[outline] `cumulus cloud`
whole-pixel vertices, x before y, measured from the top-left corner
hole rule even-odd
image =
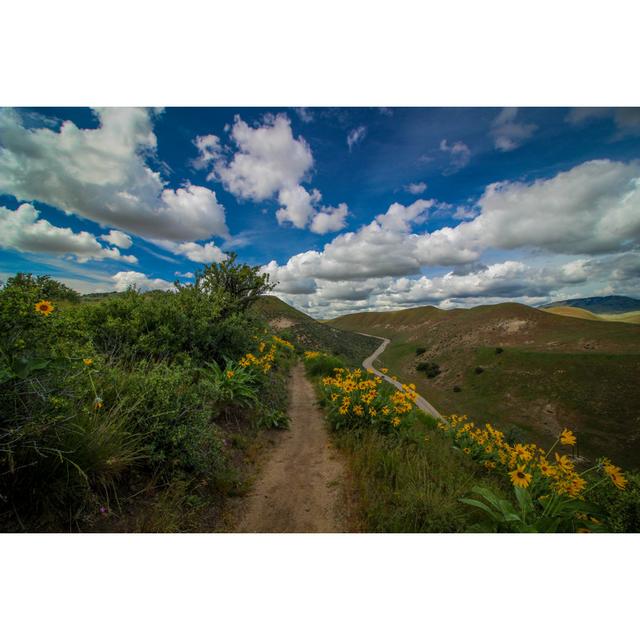
[[[293,256],[282,266],[273,261],[264,268],[280,284],[276,290],[293,297],[308,310],[324,314],[330,303],[322,295],[333,291],[326,283],[335,283],[362,293],[359,283],[393,278],[385,284],[386,292],[370,291],[377,304],[407,304],[430,300],[434,301],[507,297],[533,300],[547,295],[561,285],[569,286],[608,278],[634,287],[640,270],[640,164],[597,160],[584,163],[550,178],[527,182],[505,182],[489,185],[470,211],[457,226],[446,226],[430,232],[416,233],[417,226],[446,206],[433,200],[419,200],[408,206],[395,203],[357,231],[340,234],[318,251],[307,251]],[[489,250],[543,251],[551,255],[580,256],[561,268],[546,270],[529,268],[522,261],[508,260],[496,266],[477,264],[483,253]],[[431,266],[452,266],[452,270],[440,279],[420,276],[421,269]]]
[[[531,137],[537,128],[536,124],[527,124],[520,122],[516,122],[518,109],[514,107],[503,108],[500,113],[494,120],[492,124],[490,134],[494,141],[494,145],[496,149],[504,152],[511,151],[519,147],[526,140]]]
[[[451,175],[457,172],[469,164],[471,156],[471,151],[467,145],[460,141],[450,144],[448,143],[446,139],[443,139],[440,144],[440,150],[449,154],[449,166],[442,173],[446,176]]]
[[[190,279],[195,277],[193,272],[181,272],[177,271],[173,274],[178,277]]]
[[[342,203],[336,207],[323,207],[320,212],[316,213],[311,224],[310,228],[314,233],[323,234],[339,231],[346,226],[346,219],[349,213],[346,203]]]
[[[118,247],[122,249],[129,249],[132,245],[132,240],[130,236],[126,234],[116,230],[110,230],[108,234],[101,235],[100,238],[110,244]]]
[[[366,136],[367,130],[365,126],[360,126],[355,128],[348,133],[347,139],[347,143],[350,153],[354,146],[362,142]]]
[[[289,118],[284,113],[275,116],[268,114],[263,120],[262,124],[256,127],[252,127],[237,116],[230,130],[230,137],[235,150],[228,156],[219,154],[219,146],[211,146],[211,136],[197,137],[195,143],[200,152],[197,162],[202,166],[213,165],[208,179],[221,181],[225,188],[237,197],[258,202],[268,199],[283,189],[292,189],[302,181],[313,166],[313,156],[307,143],[302,137],[294,138]],[[205,145],[202,140],[208,140],[209,144]]]
[[[93,234],[83,231],[77,233],[68,227],[59,227],[52,225],[49,221],[39,218],[39,212],[30,204],[21,204],[16,210],[11,210],[5,207],[0,207],[0,247],[24,252],[43,253],[73,256],[80,262],[85,262],[89,260],[98,260],[111,259],[131,263],[137,263],[137,258],[132,255],[122,255],[117,248],[108,248],[101,245]]]
[[[141,290],[170,290],[174,288],[173,283],[167,281],[159,278],[149,278],[144,273],[133,271],[121,271],[112,276],[115,290],[119,292],[125,291],[130,287],[134,287]]]
[[[427,184],[423,182],[418,182],[414,183],[410,183],[404,187],[405,191],[414,195],[419,195],[423,193],[427,188]]]
[[[208,242],[203,245],[193,242],[176,243],[169,241],[156,242],[160,246],[176,255],[183,255],[193,262],[205,264],[223,262],[228,256],[213,242]]]
[[[316,213],[314,206],[321,200],[321,193],[315,188],[310,194],[303,186],[297,185],[291,188],[286,188],[281,190],[278,196],[278,200],[281,208],[275,213],[279,224],[291,223],[295,227],[301,229],[305,228]]]
[[[59,131],[43,128],[27,128],[17,110],[7,109],[0,110],[0,192],[11,194],[19,200],[43,202],[68,213],[73,213],[105,226],[114,227],[146,238],[189,241],[227,234],[224,209],[217,201],[215,193],[207,188],[188,184],[176,190],[167,188],[160,174],[149,167],[146,160],[155,154],[157,142],[153,129],[152,111],[134,108],[107,108],[94,110],[99,122],[96,128],[83,130],[70,121],[63,122]]]

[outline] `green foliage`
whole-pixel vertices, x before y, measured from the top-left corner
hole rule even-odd
[[[255,297],[269,288],[268,282],[255,268],[235,264],[235,256],[222,265],[206,268],[193,286],[177,286],[175,291],[142,293],[134,289],[87,304],[73,304],[74,296],[48,277],[15,276],[0,291],[0,529],[59,530],[112,526],[134,508],[136,495],[158,513],[149,525],[137,516],[131,521],[145,530],[176,530],[180,519],[205,514],[205,505],[219,505],[223,497],[236,491],[242,481],[226,443],[227,430],[252,439],[259,428],[286,428],[286,375],[292,349],[274,345],[260,370],[236,363],[257,346],[258,335],[265,335],[266,327],[257,315],[247,312]],[[174,516],[167,517],[167,501],[176,500]],[[53,307],[38,310],[35,303],[54,300]]]
[[[428,378],[433,378],[440,374],[441,370],[438,364],[434,362],[421,362],[416,366],[416,370],[421,372],[425,372]]]
[[[249,408],[258,404],[257,374],[253,369],[235,364],[227,358],[225,370],[215,361],[205,366],[207,375],[205,379],[210,389],[210,394],[217,399],[218,403],[231,406],[237,406]]]
[[[616,533],[629,532],[640,532],[640,472],[626,472],[626,477],[629,482],[624,491],[617,490],[610,482],[603,483],[594,488],[590,500],[597,505],[604,515],[604,519],[608,524],[611,531]]]
[[[460,503],[460,499],[474,482],[488,483],[499,493],[500,487],[475,466],[468,464],[433,427],[434,419],[420,412],[420,419],[409,428],[387,434],[372,430],[346,431],[336,434],[336,440],[340,448],[347,452],[351,465],[354,487],[359,497],[363,530],[370,532],[462,532],[474,530],[481,524],[480,516]]]
[[[480,498],[461,498],[460,502],[480,510],[484,515],[487,522],[484,526],[479,525],[479,529],[484,531],[532,533],[576,532],[575,521],[582,519],[584,531],[607,531],[597,518],[603,516],[602,511],[594,504],[578,499],[557,495],[549,495],[539,498],[535,502],[529,491],[517,486],[513,488],[515,501],[502,498],[487,488],[475,486],[471,491]]]
[[[416,357],[417,356],[419,356],[425,353],[426,352],[426,348],[422,347],[417,347],[415,350]]]
[[[335,369],[344,367],[344,362],[338,357],[324,353],[321,353],[313,358],[309,359],[307,358],[304,362],[307,373],[312,377],[319,377],[333,375]]]
[[[483,373],[484,372],[484,368],[480,366],[476,366],[474,370],[475,374],[477,374],[478,375]]]
[[[60,282],[53,279],[47,275],[34,276],[29,273],[18,273],[14,276],[9,278],[5,284],[5,288],[18,288],[34,292],[36,296],[42,299],[58,301],[65,300],[73,302],[79,302],[80,296],[77,292]]]
[[[231,253],[227,259],[219,263],[214,263],[195,273],[195,285],[184,285],[180,288],[192,288],[210,295],[214,294],[222,297],[223,307],[229,314],[236,312],[243,312],[261,296],[272,290],[276,284],[269,284],[269,275],[260,272],[260,267],[236,263],[236,253]]]

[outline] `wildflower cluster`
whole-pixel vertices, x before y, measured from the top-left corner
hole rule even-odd
[[[537,489],[542,494],[551,492],[558,495],[579,498],[588,487],[589,473],[595,469],[602,470],[619,489],[623,490],[627,482],[621,470],[605,459],[591,469],[578,473],[569,455],[553,451],[558,445],[571,446],[576,445],[576,436],[568,429],[564,429],[548,452],[534,444],[507,444],[503,433],[488,423],[482,428],[476,427],[473,422],[468,422],[467,417],[454,415],[447,421],[442,421],[438,424],[440,429],[450,434],[458,446],[465,453],[482,463],[485,468],[502,470],[507,472],[514,486],[525,488],[529,487]]]
[[[593,528],[583,527],[579,530],[591,530],[602,523],[597,519],[578,510],[587,493],[595,487],[608,479],[620,490],[624,490],[627,481],[620,468],[605,459],[585,471],[578,472],[570,455],[555,450],[560,446],[574,447],[577,440],[571,429],[563,429],[550,449],[546,451],[537,445],[530,443],[508,444],[503,433],[488,423],[478,428],[464,416],[453,415],[448,420],[439,422],[438,427],[453,439],[456,446],[488,470],[495,470],[507,475],[516,492],[516,496],[524,512],[526,504],[530,507],[527,512],[540,518],[544,516],[545,522],[559,515],[574,522],[585,521]]]
[[[310,360],[315,359],[321,356],[321,352],[317,351],[306,351],[305,350],[304,355],[305,360]]]
[[[404,385],[402,391],[397,390],[390,394],[386,387],[381,389],[382,379],[376,376],[371,376],[359,369],[335,368],[333,376],[325,376],[322,380],[324,394],[329,406],[329,418],[336,429],[347,428],[374,427],[384,431],[400,427],[404,420],[412,417],[411,415],[415,408],[414,403],[416,394],[414,385]]]
[[[266,374],[270,371],[280,352],[293,352],[294,348],[291,343],[275,335],[271,337],[270,345],[264,341],[259,342],[257,349],[258,354],[248,353],[239,360],[238,364],[243,368],[247,368],[256,370]]]

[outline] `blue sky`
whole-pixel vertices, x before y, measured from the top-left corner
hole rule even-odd
[[[319,318],[364,309],[390,309],[429,303],[447,307],[515,300],[535,305],[553,298],[608,293],[640,295],[640,113],[637,109],[491,108],[262,108],[85,109],[29,108],[0,110],[0,279],[19,271],[51,274],[83,292],[121,290],[132,284],[144,288],[168,288],[177,277],[186,282],[203,263],[219,260],[231,249],[250,264],[261,265],[278,283],[278,296]]]

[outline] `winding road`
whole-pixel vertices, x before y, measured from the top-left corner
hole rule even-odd
[[[363,362],[363,367],[371,371],[375,374],[399,389],[403,391],[402,383],[379,371],[373,366],[373,362],[382,354],[390,342],[389,339],[359,332],[361,335],[376,338],[382,341],[381,345],[368,357]],[[421,396],[417,395],[415,403],[419,408],[437,419],[443,419],[443,417],[428,401]]]

